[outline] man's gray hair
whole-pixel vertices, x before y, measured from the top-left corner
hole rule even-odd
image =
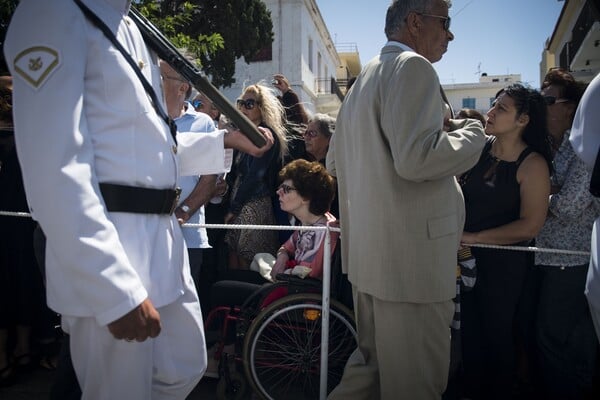
[[[389,39],[400,31],[404,25],[407,17],[410,12],[426,13],[430,12],[433,7],[439,0],[393,0],[388,9],[386,15],[386,22],[384,31],[388,39]],[[441,0],[446,3],[449,9],[451,6],[451,0]]]
[[[320,113],[316,113],[310,118],[308,122],[316,124],[320,133],[326,137],[331,137],[335,131],[336,120],[332,117],[328,115]]]

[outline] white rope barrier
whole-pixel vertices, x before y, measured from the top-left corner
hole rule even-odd
[[[298,226],[259,225],[244,225],[222,224],[196,224],[186,223],[181,226],[185,228],[194,228],[223,229],[251,229],[274,230],[289,230],[287,231],[297,230],[301,231],[306,230],[327,230],[337,232],[341,232],[340,228],[330,227]],[[572,255],[590,256],[590,251],[581,251],[561,249],[555,249],[543,248],[532,246],[519,246],[501,245],[479,244],[472,244],[468,247],[488,248],[497,249],[519,251],[539,252]],[[0,211],[0,216],[25,217],[31,217],[31,214],[24,212],[20,212]]]
[[[330,310],[330,286],[331,256],[330,252],[324,251],[323,273],[322,306],[321,310],[322,326],[321,336],[320,385],[320,399],[324,400],[327,396],[328,345]],[[247,225],[225,224],[196,224],[188,223],[180,225],[185,228],[196,228],[200,227],[214,229],[237,229],[272,230],[305,231],[309,230],[313,231],[322,230],[326,231],[324,241],[324,245],[327,250],[331,245],[330,231],[340,232],[340,228],[332,227],[327,222],[327,226],[288,226],[266,225]],[[26,218],[30,218],[31,214],[24,212],[20,212],[0,211],[0,216],[4,216]]]
[[[540,252],[547,253],[552,253],[574,255],[590,256],[590,252],[586,251],[567,250],[561,249],[555,249],[541,248],[533,246],[518,246],[500,245],[478,244],[473,244],[468,247],[473,247],[486,248],[507,250],[520,251]],[[591,236],[590,239],[591,242]]]
[[[330,287],[331,255],[328,251],[324,252],[323,273],[322,308],[322,320],[321,343],[320,399],[326,399],[327,393],[328,347],[330,308]],[[228,229],[273,230],[302,231],[311,230],[313,231],[322,230],[326,231],[324,245],[326,249],[330,247],[330,232],[340,232],[340,228],[330,227],[328,222],[327,226],[291,226],[269,225],[248,225],[226,224],[199,224],[185,223],[180,226],[187,228]],[[591,252],[570,250],[541,248],[530,246],[516,246],[498,245],[472,244],[471,247],[489,248],[496,249],[519,251],[542,252],[575,255],[589,256]],[[26,218],[30,218],[31,214],[24,212],[20,212],[0,211],[0,216],[4,216]]]

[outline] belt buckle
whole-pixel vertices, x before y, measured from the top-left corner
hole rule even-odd
[[[180,197],[182,190],[180,187],[176,187],[174,190],[175,197],[173,200],[169,213],[169,215],[172,215],[177,207],[178,206]]]

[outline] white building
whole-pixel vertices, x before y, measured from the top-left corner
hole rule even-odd
[[[484,73],[479,79],[479,82],[475,83],[447,84],[442,86],[451,105],[456,113],[463,108],[475,109],[484,114],[488,111],[497,92],[504,87],[516,82],[520,82],[521,78],[521,74],[501,75],[488,75]]]
[[[355,63],[347,60],[358,59],[358,53],[355,47],[343,52],[344,56],[339,55],[326,27],[315,0],[263,0],[271,15],[273,24],[274,40],[270,51],[263,51],[258,59],[248,64],[242,59],[236,62],[235,82],[230,88],[220,88],[224,95],[232,101],[239,97],[246,86],[259,82],[270,84],[273,74],[281,73],[287,77],[291,86],[310,113],[321,112],[335,116],[343,98],[346,80],[357,74]],[[340,88],[339,80],[344,87]]]

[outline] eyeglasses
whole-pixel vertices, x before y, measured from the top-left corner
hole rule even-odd
[[[571,100],[563,98],[558,98],[555,96],[545,96],[543,97],[546,104],[547,105],[552,105],[556,103],[563,103],[568,102]]]
[[[250,110],[254,109],[257,104],[258,104],[257,100],[253,99],[247,99],[245,100],[241,99],[237,99],[236,103],[238,108],[240,108],[243,106],[245,109]]]
[[[277,190],[282,190],[284,194],[288,194],[292,191],[296,191],[296,189],[291,186],[290,186],[286,184],[282,183],[278,188]]]
[[[451,17],[447,16],[442,16],[429,14],[423,13],[415,13],[422,16],[423,16],[440,19],[443,20],[443,27],[445,31],[449,31],[451,24]]]
[[[303,134],[303,136],[306,136],[310,138],[316,138],[314,137],[318,136],[318,132],[314,130],[306,130]]]
[[[197,108],[203,105],[202,101],[198,99],[194,100],[193,100],[191,104],[192,104],[194,108]]]

